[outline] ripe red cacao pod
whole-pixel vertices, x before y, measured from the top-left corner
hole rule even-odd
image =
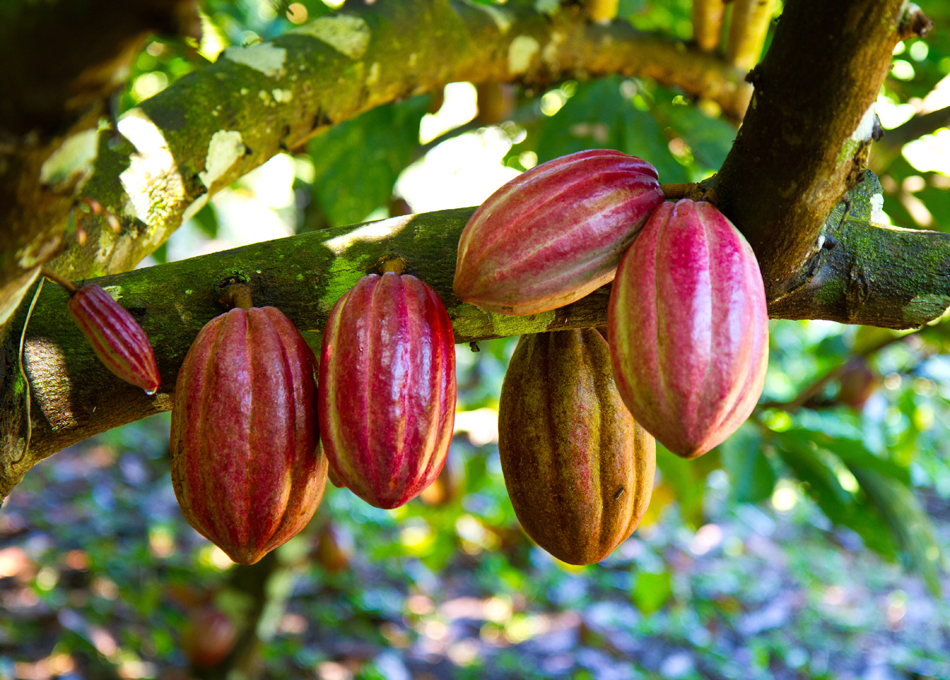
[[[456,395],[454,337],[449,317],[435,290],[415,277],[388,272],[380,276],[372,274],[363,278],[333,306],[323,336],[319,389],[319,420],[325,452],[338,479],[359,497],[374,506],[390,510],[414,498],[437,477],[444,464],[453,431]]]
[[[89,284],[79,289],[69,300],[68,309],[73,321],[86,338],[101,363],[111,372],[126,382],[144,389],[149,394],[155,394],[160,384],[160,377],[152,347],[146,334],[130,313],[121,306],[104,290],[96,284]]]
[[[327,477],[327,460],[320,450],[316,408],[316,358],[292,322],[276,308],[268,307],[245,309],[236,308],[211,320],[200,332],[188,352],[179,373],[172,410],[170,450],[172,483],[184,516],[197,531],[220,547],[235,563],[252,564],[300,532],[310,520],[322,497]]]
[[[634,417],[669,450],[687,459],[699,456],[725,440],[750,415],[762,391],[768,360],[768,319],[763,281],[754,253],[742,234],[712,204],[684,199],[675,203],[667,202],[655,211],[625,256],[614,281],[608,308],[608,329],[614,375],[621,395]]]
[[[541,547],[564,562],[579,565],[602,561],[637,528],[649,504],[655,473],[655,439],[633,420],[612,381],[609,346],[595,329],[586,329],[522,336],[513,354],[503,384],[499,407],[499,452],[508,493],[522,527]]]
[[[654,166],[638,158],[610,150],[587,150],[546,162],[516,177],[490,196],[472,215],[460,238],[454,284],[456,297],[488,311],[517,315],[540,313],[570,304],[612,280],[621,257],[653,210],[664,200]]]

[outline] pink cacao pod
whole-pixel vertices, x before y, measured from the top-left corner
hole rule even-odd
[[[474,213],[461,234],[453,289],[459,299],[489,311],[517,315],[540,313],[570,304],[612,280],[621,257],[653,210],[664,200],[654,166],[638,158],[610,150],[586,150],[546,162],[516,177],[491,195]]]
[[[768,360],[768,318],[763,280],[754,253],[742,234],[712,204],[685,199],[662,204],[653,214],[622,261],[612,288],[607,315],[613,372],[620,392],[633,417],[673,453],[688,458],[699,456],[725,440],[750,415],[762,391]]]
[[[649,505],[655,474],[655,439],[629,415],[611,377],[610,350],[596,329],[583,329],[522,336],[510,361],[501,392],[498,421],[500,459],[508,494],[523,529],[544,549],[564,562],[577,565],[590,564],[603,560],[637,528]]]
[[[152,347],[146,334],[128,311],[119,305],[109,294],[96,284],[89,284],[79,289],[68,302],[68,310],[73,321],[86,338],[101,363],[111,372],[122,380],[143,389],[149,394],[155,394],[160,384],[160,376]]]
[[[390,272],[380,276],[373,274],[364,277],[345,295],[338,300],[329,316],[323,337],[319,387],[319,419],[324,448],[332,468],[343,485],[371,505],[386,509],[397,507],[414,498],[437,477],[444,464],[453,431],[456,395],[454,337],[449,317],[435,290],[415,277]]]
[[[316,411],[316,358],[292,322],[276,308],[266,307],[246,310],[236,308],[211,320],[198,334],[180,369],[173,402],[170,441],[172,483],[184,516],[198,532],[220,547],[234,562],[251,565],[301,531],[310,520],[322,497],[327,477],[327,460],[320,450]]]

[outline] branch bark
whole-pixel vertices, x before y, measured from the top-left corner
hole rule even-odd
[[[608,26],[590,25],[581,7],[566,7],[550,16],[536,12],[532,2],[513,2],[497,8],[438,0],[402,0],[398,2],[359,3],[341,13],[317,19],[266,44],[228,48],[217,62],[180,80],[123,117],[117,126],[124,137],[118,144],[101,134],[94,174],[82,191],[119,220],[118,234],[100,217],[77,208],[69,225],[64,222],[72,194],[41,220],[48,226],[29,245],[33,254],[26,269],[13,259],[0,260],[0,287],[17,282],[3,297],[18,303],[32,279],[17,279],[48,260],[64,238],[65,250],[50,267],[75,279],[126,271],[156,249],[180,224],[204,204],[213,193],[280,152],[293,149],[324,129],[376,106],[460,80],[475,82],[513,82],[539,87],[562,80],[615,73],[649,77],[719,103],[727,113],[740,117],[752,93],[740,70],[675,40],[640,33],[620,21]],[[39,166],[18,168],[22,176],[39,176]],[[76,227],[86,234],[85,246],[79,243]]]
[[[547,331],[605,325],[609,286],[571,305],[548,313],[521,317],[493,314],[459,302],[451,291],[459,236],[474,207],[393,218],[377,222],[319,231],[97,279],[139,321],[153,343],[162,381],[158,395],[150,396],[116,378],[101,366],[66,312],[67,293],[55,286],[45,287],[27,329],[24,358],[33,397],[32,440],[28,453],[20,460],[25,444],[25,415],[23,386],[12,379],[14,371],[0,387],[0,413],[12,421],[0,428],[0,497],[4,497],[30,467],[57,451],[94,434],[171,408],[171,397],[183,358],[202,325],[225,310],[217,305],[214,284],[233,276],[249,281],[257,306],[276,305],[295,323],[314,350],[318,352],[326,317],[336,300],[388,256],[397,255],[409,261],[407,272],[420,277],[435,288],[448,309],[458,343]],[[839,313],[823,299],[837,300],[828,291],[844,290],[838,297],[847,305],[851,282],[858,280],[867,294],[862,304],[847,308],[851,323],[893,321],[896,327],[919,326],[942,312],[950,298],[950,277],[940,274],[950,267],[950,234],[876,228],[856,218],[839,231],[840,242],[829,252],[859,253],[865,277],[854,275],[855,267],[837,268],[831,259],[821,278],[825,287],[809,292],[812,300],[804,306],[769,310],[773,318],[813,318],[814,308]],[[886,272],[895,267],[894,252],[902,252],[907,271]],[[10,366],[15,367],[15,342],[2,346]],[[24,310],[15,319],[16,328],[23,324]]]
[[[37,266],[50,258],[59,247],[64,231],[64,222],[79,190],[91,172],[95,157],[98,121],[107,111],[110,98],[122,85],[131,63],[152,33],[200,35],[195,0],[130,0],[120,3],[103,0],[80,2],[32,2],[28,0],[6,0],[0,4],[0,160],[0,329],[4,325],[37,274]]]
[[[766,275],[767,296],[774,304],[816,270],[806,262],[820,253],[818,238],[828,215],[847,190],[862,177],[876,121],[872,106],[890,66],[893,48],[917,22],[920,9],[901,0],[802,0],[787,3],[767,55],[749,76],[756,88],[745,122],[719,174],[707,185],[715,194],[720,208],[748,238]]]

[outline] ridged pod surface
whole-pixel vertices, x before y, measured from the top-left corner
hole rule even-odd
[[[742,234],[711,204],[686,199],[665,203],[655,211],[624,258],[614,282],[608,308],[608,327],[613,369],[618,388],[633,416],[668,449],[686,458],[698,457],[726,439],[750,415],[762,391],[768,361],[768,318],[763,280],[754,253]]]
[[[472,215],[460,238],[454,284],[455,295],[461,300],[489,311],[515,315],[525,315],[552,310],[577,300],[612,280],[620,259],[652,211],[664,200],[655,168],[644,160],[612,150],[586,150],[543,163],[511,180],[489,197]]]
[[[456,399],[454,336],[448,314],[434,289],[413,276],[391,273],[366,275],[334,305],[324,330],[319,383],[319,418],[325,453],[340,482],[372,506],[388,509],[400,506],[417,495],[437,477],[444,464],[453,431]]]
[[[316,408],[316,358],[292,322],[274,307],[235,309],[214,318],[202,329],[186,355],[178,377],[172,411],[170,450],[172,483],[184,516],[197,531],[221,548],[235,563],[252,564],[300,532],[308,523],[322,498],[327,476],[327,460],[320,450]]]
[[[580,565],[602,561],[637,528],[649,504],[655,473],[655,439],[633,420],[625,407],[612,379],[608,345],[596,330],[586,329],[522,336],[514,352],[504,380],[499,407],[499,453],[509,497],[524,529],[541,547],[564,562]]]
[[[79,289],[69,300],[68,307],[71,318],[86,338],[101,363],[111,372],[122,380],[143,389],[149,394],[155,394],[160,384],[160,375],[149,339],[135,319],[104,290],[96,284],[89,284]]]

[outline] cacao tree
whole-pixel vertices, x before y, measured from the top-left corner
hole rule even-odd
[[[407,271],[434,287],[448,309],[457,343],[606,324],[608,288],[559,309],[518,318],[460,303],[451,290],[459,237],[475,205],[360,222],[389,203],[398,173],[444,138],[498,123],[513,143],[505,161],[516,170],[587,148],[615,148],[654,163],[668,194],[713,201],[750,241],[762,269],[770,318],[825,320],[864,327],[849,346],[837,347],[795,394],[760,404],[751,427],[720,453],[741,500],[761,500],[775,485],[765,453],[800,478],[831,521],[851,527],[883,554],[904,553],[935,589],[940,559],[911,486],[908,468],[852,439],[805,426],[793,416],[836,399],[831,385],[845,378],[851,355],[866,358],[900,343],[942,351],[948,334],[939,321],[950,305],[950,246],[945,176],[912,168],[900,149],[948,123],[947,109],[923,107],[884,135],[874,110],[885,81],[892,100],[914,107],[950,69],[950,56],[900,58],[936,25],[950,25],[950,13],[942,4],[896,0],[787,0],[783,4],[734,0],[726,15],[721,0],[667,3],[534,1],[351,0],[336,11],[316,0],[274,7],[256,36],[227,35],[227,3],[209,1],[199,9],[194,0],[137,0],[124,3],[10,0],[0,7],[0,320],[3,334],[0,385],[0,497],[5,498],[34,465],[86,437],[171,409],[179,369],[200,328],[220,313],[214,285],[233,277],[251,285],[256,303],[282,309],[316,351],[334,302],[384,258],[395,254],[409,262]],[[183,223],[216,229],[212,197],[279,153],[306,157],[313,168],[296,236],[165,263],[165,243]],[[162,385],[154,396],[121,382],[100,365],[67,315],[67,292],[39,284],[41,265],[74,282],[91,280],[111,292],[145,329],[155,350]],[[478,86],[479,117],[422,146],[418,123],[445,85],[461,80]],[[131,69],[134,81],[150,73],[165,86],[151,97],[122,86]],[[671,481],[689,464],[659,457],[658,465]],[[875,539],[868,511],[891,527],[893,538]],[[943,34],[928,36],[934,55],[950,55]],[[857,487],[841,487],[845,472]],[[149,256],[155,266],[134,268]]]

